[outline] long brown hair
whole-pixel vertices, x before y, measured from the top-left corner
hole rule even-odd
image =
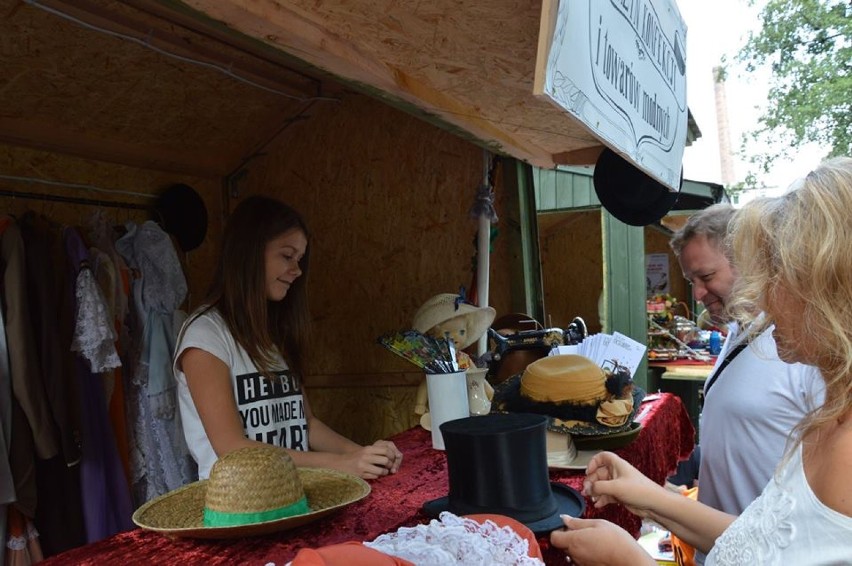
[[[209,308],[217,308],[235,339],[244,349],[261,374],[271,377],[276,367],[276,354],[280,354],[286,361],[290,369],[304,376],[303,350],[309,322],[306,285],[309,264],[310,236],[304,221],[297,211],[277,199],[261,196],[250,196],[237,205],[228,219],[224,233],[222,249],[216,271],[205,301]],[[277,302],[268,300],[265,282],[265,248],[270,241],[293,229],[301,230],[309,243],[300,262],[302,275],[293,282],[283,300]]]

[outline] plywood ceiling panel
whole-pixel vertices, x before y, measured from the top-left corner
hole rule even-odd
[[[184,4],[241,33],[259,39],[332,74],[387,93],[459,127],[494,148],[543,167],[553,167],[554,161],[571,162],[574,155],[580,155],[579,161],[588,160],[600,142],[580,124],[563,111],[532,94],[541,6],[540,1],[510,0],[472,1],[454,0],[290,0],[184,0]]]
[[[334,103],[335,96],[351,86],[441,124],[492,149],[546,168],[558,163],[591,163],[600,147],[599,141],[575,120],[551,104],[532,95],[541,2],[518,0],[463,1],[459,0],[183,0],[39,0],[32,3],[0,0],[0,34],[4,65],[0,66],[0,141],[144,167],[215,176],[228,175],[313,104]],[[237,74],[255,84],[238,81],[227,73]]]
[[[0,3],[3,63],[0,67],[0,141],[143,167],[219,177],[231,172],[308,106],[310,97],[319,90],[319,81],[242,51],[192,30],[124,3],[107,0],[43,0],[36,6],[5,0]],[[237,80],[227,73],[237,74],[255,84]]]

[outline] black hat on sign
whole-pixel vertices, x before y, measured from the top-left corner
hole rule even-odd
[[[664,185],[651,177],[609,148],[605,148],[598,158],[595,166],[593,178],[596,193],[603,207],[617,219],[632,226],[644,226],[658,221],[664,217],[676,203],[683,180],[682,173],[678,192],[674,192]]]
[[[546,533],[564,526],[559,515],[581,516],[585,508],[585,498],[573,488],[549,481],[545,430],[546,416],[522,413],[506,414],[493,413],[488,415],[470,417],[449,421],[440,425],[446,448],[449,482],[449,495],[427,502],[422,506],[427,515],[436,516],[445,510],[458,515],[486,513],[507,515],[521,522],[537,534]]]
[[[164,230],[175,237],[182,251],[187,252],[197,248],[204,240],[207,232],[208,218],[207,209],[201,196],[191,187],[185,184],[176,184],[169,187],[159,196],[155,207]]]

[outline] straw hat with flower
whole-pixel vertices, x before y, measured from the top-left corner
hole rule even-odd
[[[213,466],[209,478],[179,488],[146,503],[133,514],[133,521],[140,527],[173,536],[217,539],[265,534],[296,527],[318,519],[367,496],[370,491],[369,484],[357,476],[329,469],[309,468],[297,468],[288,454],[282,449],[269,445],[262,445],[237,450],[222,457]]]
[[[548,430],[579,435],[594,435],[618,433],[629,429],[634,415],[645,394],[643,390],[633,383],[629,373],[622,368],[612,372],[606,371],[584,356],[568,354],[544,357],[528,365],[524,372],[513,376],[495,387],[493,403],[495,410],[507,412],[528,412],[549,416]]]

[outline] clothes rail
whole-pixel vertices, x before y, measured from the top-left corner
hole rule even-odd
[[[0,190],[0,196],[36,200],[62,202],[94,206],[115,208],[145,210],[151,210],[151,206],[143,204],[134,203],[119,201],[109,201],[76,197],[17,191],[7,190]]]

